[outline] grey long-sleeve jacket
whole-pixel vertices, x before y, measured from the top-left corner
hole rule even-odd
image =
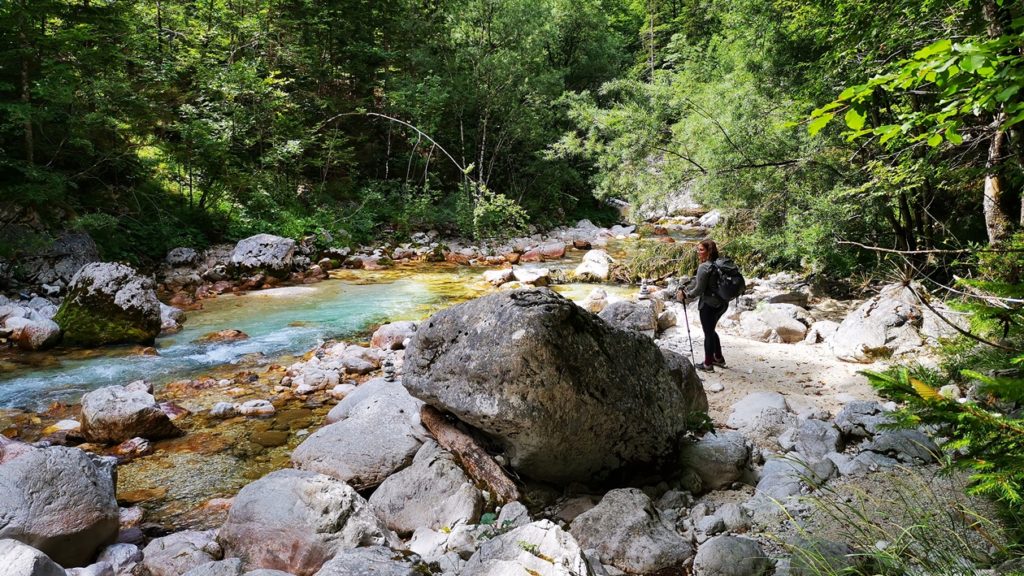
[[[699,297],[698,304],[698,310],[702,309],[707,305],[716,308],[720,308],[724,302],[713,292],[711,284],[714,271],[713,264],[709,261],[700,264],[694,278],[686,288],[685,293],[687,300]]]

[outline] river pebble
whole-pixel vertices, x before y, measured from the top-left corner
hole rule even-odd
[[[267,400],[251,400],[243,403],[238,409],[239,413],[248,416],[262,416],[274,414],[276,410],[272,404]]]

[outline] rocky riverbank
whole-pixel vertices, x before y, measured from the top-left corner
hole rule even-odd
[[[423,262],[440,262],[469,266],[504,266],[561,260],[568,250],[582,250],[605,245],[611,240],[635,236],[633,227],[601,228],[583,220],[574,227],[559,228],[543,234],[509,240],[474,243],[458,239],[439,240],[436,233],[417,233],[410,242],[394,245],[350,247],[334,247],[321,238],[309,237],[301,242],[261,233],[232,245],[217,245],[202,251],[181,247],[170,251],[165,260],[150,277],[122,264],[101,262],[95,244],[87,235],[72,232],[59,237],[49,250],[27,259],[18,277],[7,279],[14,289],[0,296],[0,342],[27,351],[44,350],[60,344],[89,347],[114,343],[150,343],[158,335],[175,333],[186,319],[186,311],[201,306],[202,300],[223,294],[323,281],[332,269],[380,270]]]
[[[814,561],[840,569],[865,561],[863,543],[807,498],[832,494],[848,504],[862,486],[875,486],[875,495],[890,496],[908,476],[930,485],[939,447],[926,431],[884,429],[892,405],[881,402],[845,360],[862,362],[912,354],[944,332],[907,287],[892,286],[864,303],[842,304],[815,294],[794,277],[756,278],[722,323],[729,367],[698,378],[689,360],[691,345],[701,350],[695,311],[673,300],[674,289],[652,290],[636,301],[594,293],[581,308],[545,289],[505,289],[426,319],[382,326],[366,345],[329,341],[293,363],[186,381],[156,391],[144,381],[96,390],[33,445],[0,437],[0,519],[0,556],[16,575],[193,576],[377,574],[645,574],[690,573],[708,575],[812,574]],[[189,485],[191,530],[147,520],[147,508],[129,505],[167,496],[169,474],[188,476],[187,467],[211,466],[229,475],[250,461],[228,500]],[[986,568],[999,558],[1000,530],[995,526],[950,552],[966,565]],[[229,282],[227,290],[272,286],[287,268],[259,258],[242,283]],[[189,266],[199,284],[162,283],[162,289],[194,285],[193,304],[216,282],[194,260]],[[561,258],[547,238],[535,241],[538,258]],[[580,266],[607,263],[606,255],[590,251]],[[960,505],[956,492],[932,492],[942,503]],[[364,266],[376,250],[345,255]],[[949,529],[970,532],[968,524],[954,520]],[[126,476],[136,489],[122,490]]]
[[[78,523],[69,529],[80,535],[75,558],[40,535],[55,532],[52,520],[21,515],[15,531],[9,524],[0,534],[54,555],[68,566],[99,560],[76,574],[245,574],[262,569],[282,570],[284,574],[344,574],[354,570],[394,573],[498,574],[510,569],[547,574],[640,574],[689,569],[698,574],[808,574],[803,558],[770,536],[785,531],[789,517],[809,527],[822,518],[802,497],[840,480],[847,483],[933,462],[936,448],[920,431],[885,431],[879,427],[892,407],[857,395],[871,396],[865,387],[822,382],[825,394],[794,390],[797,378],[784,385],[774,362],[761,371],[760,392],[737,376],[760,361],[733,348],[746,338],[726,337],[736,363],[699,381],[685,357],[668,351],[683,344],[680,329],[663,331],[657,341],[598,319],[547,291],[508,291],[452,309],[420,324],[406,323],[381,328],[370,347],[330,345],[278,373],[277,395],[264,402],[220,403],[208,407],[211,418],[267,418],[288,397],[321,403],[343,398],[326,416],[327,425],[303,439],[290,456],[294,468],[271,473],[242,489],[231,503],[208,502],[207,515],[221,518],[215,530],[140,535],[139,509],[120,509],[121,531],[109,527],[114,504],[112,461],[94,457],[73,465],[98,479],[90,487],[66,485],[83,473],[68,471],[70,448],[5,443],[1,477],[13,498],[1,499],[32,509],[22,486],[50,486],[79,493],[71,504],[40,490],[32,496],[47,499]],[[520,492],[516,501],[503,501],[481,479],[467,474],[466,454],[438,444],[419,418],[425,402],[456,416],[479,445],[497,453],[496,462],[516,477]],[[82,403],[92,436],[111,441],[168,427],[143,418],[161,412],[147,388],[135,385],[101,392],[124,400],[114,403]],[[38,553],[12,541],[4,541],[9,558],[32,559],[31,574],[60,573]],[[856,543],[833,540],[818,544],[839,567],[857,562]],[[718,432],[699,436],[686,415],[707,405]],[[759,343],[763,354],[782,354],[785,347],[820,353],[822,344],[774,342]],[[137,541],[102,547],[119,533]],[[727,408],[715,396],[743,395]],[[658,296],[634,306],[657,307]],[[347,377],[371,378],[353,387]],[[96,422],[107,422],[108,431],[98,432]],[[676,401],[668,389],[683,391]],[[651,387],[664,378],[666,389]]]

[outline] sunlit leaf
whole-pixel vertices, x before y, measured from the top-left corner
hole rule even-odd
[[[826,113],[810,122],[808,126],[808,133],[813,136],[819,132],[831,121],[834,116],[834,113]]]
[[[899,125],[886,125],[880,127],[875,131],[882,135],[881,136],[879,142],[883,144],[887,142],[902,132]]]
[[[844,119],[847,126],[853,130],[861,130],[864,126],[867,115],[862,113],[855,108],[851,107],[845,114]]]
[[[942,39],[918,51],[914,56],[915,59],[923,59],[942,52],[946,52],[950,50],[952,46],[952,41],[948,39]]]
[[[922,399],[935,401],[943,398],[936,389],[916,378],[911,377],[909,380],[911,385],[915,391]]]
[[[986,62],[986,58],[980,54],[975,53],[966,55],[961,61],[961,67],[964,71],[971,72],[978,71]]]

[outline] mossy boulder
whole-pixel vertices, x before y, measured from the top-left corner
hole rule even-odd
[[[161,329],[160,304],[155,294],[153,280],[139,275],[132,267],[119,263],[93,263],[83,266],[73,277],[69,293],[54,318],[63,331],[65,344],[83,346],[99,346],[118,343],[132,343],[151,344]]]

